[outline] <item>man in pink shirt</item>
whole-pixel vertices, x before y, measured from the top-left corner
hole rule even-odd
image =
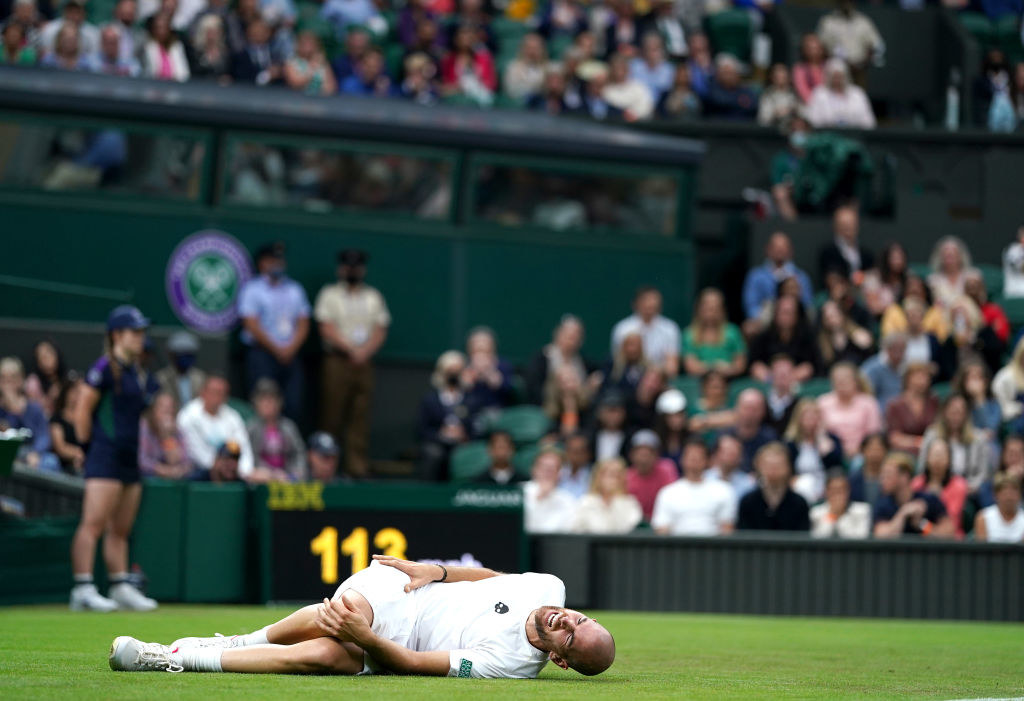
[[[672,483],[680,476],[672,460],[660,458],[660,440],[654,431],[643,429],[634,434],[631,441],[630,455],[631,466],[627,471],[627,491],[640,502],[645,522],[651,520],[656,497],[661,488]]]
[[[860,386],[857,367],[849,363],[841,362],[834,365],[830,374],[832,391],[818,398],[818,404],[827,431],[834,433],[840,439],[845,456],[849,458],[858,453],[863,439],[868,435],[880,431],[882,427],[881,415],[877,402],[873,396],[863,391]]]

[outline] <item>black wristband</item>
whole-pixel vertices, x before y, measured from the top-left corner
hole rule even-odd
[[[446,581],[448,576],[447,569],[442,565],[438,563],[438,566],[443,570],[443,576],[439,579],[433,580],[434,583],[441,583]]]

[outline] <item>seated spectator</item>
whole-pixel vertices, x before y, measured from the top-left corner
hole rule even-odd
[[[906,334],[895,332],[882,337],[879,352],[868,359],[860,366],[860,372],[870,384],[881,411],[884,416],[888,403],[903,391],[903,379],[906,367],[905,362],[905,355],[907,344]]]
[[[971,422],[967,400],[961,395],[953,394],[948,397],[943,404],[941,412],[934,424],[925,432],[919,453],[918,466],[922,472],[926,467],[931,443],[941,441],[946,442],[952,474],[965,478],[970,493],[974,494],[990,479],[996,462],[991,453],[991,446],[986,437],[975,430]],[[956,519],[956,515],[951,512],[950,516]]]
[[[211,480],[240,478],[246,479],[253,473],[254,461],[252,450],[244,423],[239,413],[228,405],[229,385],[226,379],[220,375],[210,374],[206,379],[198,396],[186,404],[178,413],[177,424],[183,440],[187,457],[196,469],[194,478]]]
[[[590,442],[586,435],[580,432],[575,432],[563,438],[565,458],[559,477],[559,487],[578,499],[589,491],[591,483],[591,461]]]
[[[620,458],[611,458],[595,463],[589,491],[580,498],[570,530],[577,533],[602,534],[616,534],[627,533],[635,529],[643,517],[641,506],[635,497],[626,491],[626,463]]]
[[[441,65],[441,79],[443,92],[447,95],[460,95],[479,105],[491,105],[497,86],[497,76],[493,56],[483,40],[483,32],[479,27],[469,24],[463,24],[454,31],[450,52],[443,58]]]
[[[575,37],[588,29],[589,25],[586,10],[578,0],[551,0],[544,3],[539,13],[539,21],[537,32],[545,39],[549,41],[554,38],[561,37]]]
[[[41,406],[37,403],[28,399],[25,393],[25,375],[21,361],[13,357],[0,358],[0,431],[11,429],[28,429],[32,435],[19,449],[18,458],[30,467],[48,471],[60,471],[59,460],[52,450],[51,438],[46,416]]]
[[[325,431],[318,431],[310,436],[307,444],[308,448],[306,458],[309,469],[308,480],[318,482],[326,484],[339,481],[339,448],[333,436]]]
[[[614,15],[606,26],[604,46],[607,58],[618,53],[634,55],[642,38],[640,24],[635,17],[636,9],[633,3],[628,0],[611,0],[608,4]]]
[[[730,485],[718,479],[706,477],[709,462],[708,447],[702,440],[694,438],[687,441],[682,454],[682,477],[661,489],[656,496],[651,525],[656,532],[663,535],[698,536],[713,536],[731,533],[735,526],[737,502],[735,493]]]
[[[1005,473],[998,473],[993,480],[995,503],[983,509],[976,515],[973,532],[975,540],[983,542],[1014,543],[1024,543],[1024,509],[1021,504],[1022,497],[1020,480]]]
[[[653,428],[656,418],[656,400],[667,388],[665,376],[659,369],[648,368],[641,379],[633,396],[626,399],[627,423],[633,428]]]
[[[1008,424],[1011,431],[1015,433],[1024,433],[1024,388],[1024,337],[1017,344],[1009,362],[995,374],[992,383],[992,392],[1000,407],[1002,421]]]
[[[944,352],[936,335],[926,330],[926,321],[929,315],[924,305],[917,297],[910,297],[904,300],[900,313],[904,316],[905,324],[893,324],[891,328],[896,330],[882,333],[893,333],[905,330],[907,338],[907,347],[903,357],[906,363],[926,364],[938,380],[944,376],[944,368],[947,364]]]
[[[418,43],[418,32],[421,25],[432,24],[436,30],[436,14],[429,9],[427,0],[409,0],[399,12],[395,31],[398,39],[405,47],[411,49]],[[348,29],[351,35],[352,29]],[[339,75],[339,80],[343,78]]]
[[[532,357],[523,373],[527,400],[538,405],[544,401],[547,386],[555,382],[557,372],[564,366],[570,367],[581,384],[587,380],[590,368],[580,353],[584,337],[584,328],[581,320],[574,315],[566,314],[561,319],[552,336],[552,342],[544,347]]]
[[[665,486],[675,481],[679,474],[671,461],[660,457],[660,442],[653,430],[643,429],[635,433],[631,439],[630,458],[631,465],[627,472],[627,490],[640,503],[645,521],[650,521],[652,515],[657,494]]]
[[[734,435],[723,433],[718,436],[713,445],[711,452],[711,465],[705,475],[707,479],[718,479],[730,485],[738,500],[758,486],[754,474],[742,470],[743,454],[743,445]]]
[[[644,341],[642,333],[638,328],[625,333],[613,354],[612,359],[607,362],[602,373],[603,378],[600,393],[612,390],[616,391],[625,396],[632,396],[647,369],[647,361],[644,355]]]
[[[481,326],[470,329],[466,343],[466,354],[468,358],[468,366],[463,372],[462,384],[466,387],[467,399],[478,411],[489,408],[498,408],[508,405],[512,399],[512,367],[498,356],[496,336],[490,328]]]
[[[771,359],[770,372],[770,386],[766,400],[767,410],[765,423],[780,436],[785,432],[789,425],[797,403],[797,384],[794,377],[794,366],[792,361],[788,356],[778,355]]]
[[[655,104],[655,97],[649,88],[643,83],[630,76],[630,67],[629,58],[622,54],[614,54],[609,61],[609,69],[607,83],[603,89],[601,95],[608,105],[622,113],[624,119],[629,122],[647,120],[653,115]]]
[[[420,52],[407,55],[403,62],[404,78],[398,88],[398,95],[421,105],[432,105],[438,103],[440,99],[440,86],[438,80],[438,71],[434,62],[425,54]]]
[[[1010,324],[1005,312],[1001,306],[989,299],[982,274],[976,268],[965,273],[965,298],[970,300],[977,308],[981,315],[973,344],[967,348],[967,353],[974,352],[981,356],[990,372],[998,371],[1010,337]],[[955,330],[957,321],[954,311],[953,325]]]
[[[849,318],[836,302],[829,300],[821,307],[818,334],[818,350],[822,369],[826,371],[837,363],[842,362],[859,365],[869,357],[873,344],[873,338],[870,332]]]
[[[27,399],[36,403],[43,409],[45,415],[49,417],[53,415],[56,401],[63,390],[68,373],[67,369],[60,351],[52,342],[44,340],[36,343],[33,349],[33,364],[32,369],[25,381],[24,391]]]
[[[687,64],[690,68],[691,82],[694,90],[701,100],[706,99],[710,89],[712,79],[715,73],[715,63],[713,59],[709,40],[706,35],[700,32],[690,33],[688,40],[689,56]]]
[[[716,432],[734,425],[735,413],[729,405],[729,396],[728,381],[722,373],[716,370],[711,370],[701,378],[700,396],[691,411],[692,416],[689,423],[689,430],[695,434],[702,434],[705,439],[713,438]]]
[[[385,97],[395,95],[397,90],[391,78],[386,72],[383,54],[378,49],[370,49],[357,65],[354,73],[341,81],[339,90],[341,94],[360,96],[379,97]]]
[[[198,394],[205,379],[205,373],[195,366],[200,343],[193,334],[187,331],[177,331],[169,337],[166,346],[169,364],[155,373],[155,378],[163,391],[172,395],[179,406],[189,402]]]
[[[667,58],[662,37],[656,32],[647,32],[641,39],[640,55],[632,59],[629,65],[629,74],[630,78],[645,85],[656,103],[672,88],[675,76],[674,68]]]
[[[536,33],[529,33],[522,38],[517,56],[507,65],[503,75],[502,85],[507,96],[518,101],[524,101],[527,97],[540,91],[543,85],[548,61],[547,51],[542,37]]]
[[[874,266],[874,254],[859,243],[859,213],[856,206],[847,204],[836,208],[833,214],[833,241],[821,249],[819,256],[819,280],[824,282],[829,271],[838,271],[851,280],[855,286],[862,282],[865,272]]]
[[[880,322],[880,330],[883,335],[895,331],[906,331],[910,337],[908,349],[912,357],[919,360],[930,354],[938,354],[950,331],[948,315],[939,305],[933,303],[930,290],[921,278],[910,273],[906,278],[903,296],[899,303],[891,305],[885,311]],[[915,311],[915,318],[911,319],[907,308],[909,302],[919,305],[920,309]],[[928,334],[936,339],[934,344],[927,340]],[[931,361],[939,363],[938,357],[933,355]]]
[[[255,20],[246,27],[246,42],[242,50],[234,54],[231,60],[233,80],[242,83],[253,83],[257,85],[266,85],[280,81],[283,75],[283,69],[271,47],[271,28],[264,20]]]
[[[885,310],[902,299],[908,272],[908,256],[904,247],[898,241],[887,245],[880,254],[876,268],[865,271],[863,282],[860,291],[869,312],[876,318],[881,316]]]
[[[182,82],[188,81],[191,75],[189,66],[183,46],[171,29],[170,17],[166,14],[158,13],[147,19],[145,24],[148,37],[143,46],[141,56],[142,72],[145,77]]]
[[[320,12],[320,17],[331,25],[339,38],[344,37],[351,26],[377,27],[384,30],[387,26],[385,21],[381,16],[377,4],[371,0],[324,0]]]
[[[819,38],[813,33],[803,34],[801,40],[800,59],[793,67],[793,83],[795,90],[801,101],[805,104],[809,102],[815,88],[824,83],[824,67],[827,56],[824,46]]]
[[[972,267],[970,253],[962,240],[954,236],[945,236],[935,244],[929,262],[932,271],[927,278],[927,282],[936,303],[946,309],[950,308],[957,299],[964,295],[966,274]]]
[[[706,288],[700,294],[696,304],[692,323],[683,331],[681,349],[684,371],[690,375],[702,375],[712,369],[718,370],[729,379],[745,373],[746,368],[746,346],[739,328],[727,321],[724,297],[718,289]]]
[[[1015,298],[1024,297],[1024,226],[1020,226],[1017,231],[1015,241],[1006,248],[1002,255],[1004,286],[1002,292],[1004,298]]]
[[[820,411],[813,399],[805,398],[799,401],[784,435],[795,477],[791,485],[794,490],[812,504],[821,500],[824,495],[826,472],[836,468],[842,469],[844,465],[842,448],[839,438],[825,428]]]
[[[591,442],[592,447],[591,452],[597,461],[625,455],[628,451],[627,435],[625,429],[627,417],[624,396],[616,390],[610,390],[602,395],[596,411],[596,425]]]
[[[567,94],[567,85],[565,73],[562,68],[555,66],[550,66],[546,69],[543,83],[540,90],[527,98],[526,104],[527,108],[534,111],[540,111],[553,115],[567,114],[577,109],[579,105],[570,105]]]
[[[777,63],[771,67],[769,75],[770,82],[759,98],[757,120],[760,125],[768,127],[787,127],[800,106],[800,100],[794,92],[790,80],[790,73],[785,64]]]
[[[762,321],[767,308],[773,305],[777,299],[779,283],[793,277],[799,285],[799,298],[806,309],[814,305],[811,283],[807,274],[792,262],[793,252],[791,240],[784,232],[778,231],[770,236],[765,245],[765,261],[748,272],[744,281],[742,294],[744,312],[746,316],[743,327],[746,334],[751,337],[764,330],[765,325]]]
[[[592,396],[588,387],[581,383],[577,372],[571,366],[563,365],[557,372],[553,382],[546,385],[543,406],[545,412],[552,421],[561,435],[567,435],[576,431],[585,423],[590,406]]]
[[[0,33],[0,65],[12,65],[31,66],[36,64],[38,60],[38,54],[36,48],[28,42],[26,27],[17,22],[9,21],[4,24]]]
[[[873,535],[877,538],[894,538],[903,535],[918,535],[934,538],[948,538],[955,535],[955,527],[940,499],[930,493],[915,491],[911,485],[914,474],[914,463],[911,457],[902,453],[892,453],[883,463],[880,480],[883,495],[875,506]]]
[[[61,388],[53,407],[53,412],[49,420],[49,430],[53,451],[56,455],[64,472],[71,474],[81,474],[84,466],[85,452],[77,437],[74,425],[74,419],[81,396],[82,382],[76,376],[61,383]]]
[[[330,64],[336,81],[341,82],[356,72],[356,68],[363,58],[372,47],[372,41],[369,31],[364,27],[358,25],[349,28],[345,36],[343,51],[336,56]]]
[[[911,483],[911,489],[917,492],[924,492],[938,497],[942,502],[949,517],[952,521],[958,538],[963,538],[962,515],[963,509],[968,493],[968,486],[963,477],[953,473],[951,459],[951,445],[944,438],[936,438],[927,443],[921,451],[923,472],[917,475]]]
[[[837,271],[826,272],[824,287],[827,294],[827,301],[834,301],[846,316],[857,325],[865,329],[873,328],[875,320],[861,303],[858,298],[858,291],[853,285],[850,278]]]
[[[498,47],[497,40],[491,26],[493,8],[483,0],[457,0],[457,11],[451,21],[448,34],[449,44],[454,37],[454,33],[461,25],[470,25],[478,28],[480,33],[480,40],[492,54],[496,54]],[[433,11],[438,12],[437,8],[431,7]],[[441,11],[439,14],[448,14]]]
[[[680,390],[673,388],[660,393],[655,406],[657,414],[655,430],[659,437],[662,448],[661,457],[672,460],[678,469],[682,468],[680,462],[683,448],[689,437],[686,397]]]
[[[466,363],[465,356],[459,351],[451,350],[441,354],[437,361],[431,379],[432,388],[420,402],[418,431],[420,443],[420,457],[419,474],[422,479],[437,480],[447,480],[449,456],[454,447],[467,441],[474,433],[475,408],[466,393],[463,379]]]
[[[641,19],[641,34],[645,36],[651,33],[655,33],[661,37],[664,43],[665,52],[673,62],[681,62],[687,58],[688,50],[686,39],[687,32],[681,13],[677,13],[674,0],[654,0],[651,4],[651,11]]]
[[[70,71],[93,72],[97,67],[96,55],[84,52],[81,47],[79,27],[68,24],[61,27],[56,37],[56,45],[54,51],[43,56],[39,64],[42,67]]]
[[[706,116],[725,120],[742,121],[754,121],[758,110],[758,98],[754,92],[741,84],[741,64],[734,56],[721,52],[715,59],[715,72],[708,85],[707,94],[702,96]]]
[[[210,79],[222,84],[229,84],[231,77],[231,56],[227,43],[223,22],[220,17],[214,14],[209,14],[199,19],[191,40],[190,71],[192,79]]]
[[[734,426],[726,431],[741,442],[743,449],[743,459],[741,466],[744,471],[751,472],[754,467],[754,457],[763,446],[778,440],[777,434],[764,424],[766,412],[766,406],[764,395],[758,390],[750,387],[739,393],[736,402]]]
[[[655,287],[640,287],[635,294],[633,301],[633,314],[618,322],[613,329],[612,338],[612,354],[615,355],[627,334],[638,330],[643,340],[642,348],[644,357],[648,364],[662,369],[668,378],[674,378],[679,372],[680,329],[676,323],[662,315],[662,295]]]
[[[840,57],[862,78],[870,61],[884,55],[885,45],[874,23],[868,16],[857,10],[854,0],[838,0],[836,9],[820,18],[816,32],[825,47],[832,56]],[[826,67],[826,81],[828,71]]]
[[[487,471],[479,476],[475,481],[480,484],[485,484],[493,486],[505,486],[525,481],[525,479],[515,471],[512,461],[515,454],[515,445],[510,433],[500,430],[495,430],[490,433],[487,440],[487,447],[490,458],[490,464]]]
[[[535,459],[531,471],[531,479],[523,485],[524,501],[524,530],[529,534],[568,532],[575,518],[576,498],[558,486],[561,457],[559,451],[552,449],[542,449]]]
[[[248,424],[247,428],[255,463],[253,479],[259,481],[303,481],[306,476],[305,446],[298,428],[292,420],[282,415],[283,399],[277,383],[269,378],[262,378],[256,382],[251,399],[256,414]]]
[[[194,469],[186,451],[183,437],[176,422],[179,406],[173,396],[162,390],[154,398],[152,403],[140,421],[138,462],[141,474],[146,477],[170,480],[186,480],[192,473]]]
[[[817,360],[813,335],[807,323],[801,303],[796,297],[785,295],[778,299],[771,323],[761,332],[752,338],[749,349],[750,373],[752,377],[762,382],[770,381],[770,369],[769,364],[772,358],[778,355],[785,355],[792,359],[794,366],[794,379],[798,382],[804,382],[814,375]]]
[[[815,128],[847,128],[874,129],[877,124],[870,102],[862,88],[850,82],[849,70],[841,59],[833,58],[827,61],[825,67],[825,82],[814,89],[807,107],[807,118]]]
[[[672,83],[668,90],[663,94],[656,106],[656,111],[659,117],[668,120],[684,120],[697,118],[702,114],[703,108],[700,98],[693,88],[690,68],[687,63],[680,63],[675,66]]]
[[[888,440],[893,449],[916,456],[920,449],[922,440],[926,430],[933,422],[939,411],[939,399],[931,391],[932,372],[929,365],[921,363],[912,363],[907,365],[903,375],[902,392],[888,403],[885,410],[885,422],[888,428]]]
[[[58,35],[63,28],[68,26],[73,27],[77,30],[74,34],[80,54],[84,56],[93,56],[98,53],[100,41],[99,30],[86,20],[86,0],[65,0],[61,7],[61,16],[46,23],[39,32],[37,48],[44,57],[58,51]],[[26,37],[28,41],[33,37]]]
[[[974,360],[962,365],[952,383],[953,392],[964,397],[967,401],[972,425],[977,432],[994,447],[991,455],[999,455],[998,438],[1001,422],[1000,406],[992,394],[990,377],[987,366],[982,361]]]
[[[871,535],[872,515],[871,508],[867,503],[851,501],[851,490],[849,481],[842,469],[833,469],[828,473],[825,494],[825,502],[812,507],[810,511],[811,535],[816,538],[825,538],[866,539]]]
[[[849,482],[850,486],[851,500],[859,502],[867,502],[873,510],[881,495],[880,477],[882,465],[889,453],[890,445],[884,433],[869,434],[862,442],[860,453],[851,461]]]
[[[100,73],[125,77],[134,77],[140,75],[141,69],[137,60],[131,55],[125,56],[122,52],[122,46],[121,42],[122,34],[118,27],[111,25],[106,25],[101,32],[101,47],[97,63],[96,70]]]
[[[758,487],[740,498],[737,525],[737,530],[769,530],[810,531],[809,511],[807,501],[789,487],[792,472],[787,450],[781,443],[771,442],[761,447],[755,455],[754,464],[758,478]]]
[[[872,395],[863,389],[856,367],[848,363],[836,363],[830,373],[832,391],[818,398],[818,406],[821,411],[826,429],[840,438],[844,454],[847,458],[854,456],[865,436],[877,432],[882,428],[881,415],[876,401]]]
[[[321,48],[319,39],[312,31],[299,32],[296,42],[294,55],[288,59],[284,66],[283,73],[285,82],[291,89],[303,92],[308,95],[334,95],[337,91],[337,82]]]

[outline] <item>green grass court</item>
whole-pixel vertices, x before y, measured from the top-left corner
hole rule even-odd
[[[1024,651],[1024,626],[1009,624],[951,623],[833,619],[803,619],[645,613],[609,613],[597,615],[617,637],[618,655],[615,665],[601,677],[586,678],[548,666],[538,681],[488,681],[399,677],[312,677],[218,674],[114,673],[106,666],[109,643],[119,633],[165,643],[185,634],[242,633],[264,625],[291,611],[286,608],[191,606],[166,605],[154,614],[127,613],[103,615],[68,612],[64,607],[47,606],[0,609],[0,698],[150,699],[221,698],[242,693],[247,698],[478,698],[482,692],[493,698],[625,699],[630,696],[683,699],[738,698],[758,699],[901,698],[942,699],[1024,696],[1021,662]]]

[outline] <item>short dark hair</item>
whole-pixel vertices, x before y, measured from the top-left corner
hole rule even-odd
[[[875,433],[870,433],[864,437],[860,445],[861,454],[867,448],[870,443],[875,442],[880,442],[886,451],[887,453],[890,449],[889,441],[885,433],[881,432],[877,432]]]
[[[683,442],[682,449],[683,453],[688,447],[696,447],[703,451],[706,457],[710,455],[710,450],[708,444],[701,438],[697,436],[690,436]]]
[[[230,383],[228,379],[225,374],[218,372],[208,372],[206,376],[203,381],[202,388],[206,388],[210,383],[214,381],[219,380],[224,382],[230,386]]]
[[[503,429],[495,429],[490,432],[487,439],[488,445],[492,445],[497,439],[502,438],[506,439],[510,443],[515,444],[511,433]]]
[[[661,294],[659,289],[652,285],[642,285],[637,287],[634,293],[633,300],[634,303],[640,299],[643,296],[649,293],[654,293]]]

